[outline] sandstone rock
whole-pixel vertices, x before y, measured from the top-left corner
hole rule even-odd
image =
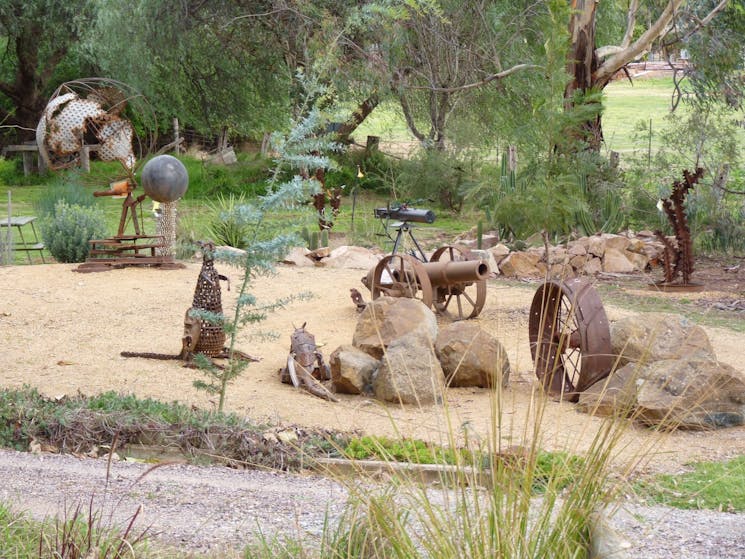
[[[636,394],[637,364],[630,363],[612,372],[608,377],[597,382],[580,394],[577,409],[582,412],[598,416],[611,416],[615,415],[622,416],[630,414],[634,410],[636,403]]]
[[[548,262],[550,264],[567,264],[569,261],[569,256],[566,249],[563,247],[553,247],[549,249]]]
[[[500,342],[476,323],[471,321],[458,321],[441,328],[435,342],[435,351],[441,365],[449,386],[460,387],[472,386],[485,388],[499,386],[506,387],[509,381],[510,365],[505,351]]]
[[[385,348],[396,339],[411,332],[420,332],[433,343],[436,338],[438,329],[435,314],[419,300],[407,298],[396,298],[383,296],[370,301],[360,315],[353,337],[353,345],[377,359],[381,359]]]
[[[629,317],[610,324],[612,352],[619,357],[619,364],[623,365],[631,361],[651,362],[666,359],[675,359],[696,354],[709,359],[715,359],[714,351],[706,333],[702,328],[681,315],[661,313],[646,313],[641,315]]]
[[[630,241],[627,237],[618,235],[602,235],[605,242],[605,247],[606,253],[610,249],[614,249],[620,251],[625,251],[628,247],[630,245]]]
[[[511,277],[526,277],[531,276],[536,277],[541,275],[536,266],[539,261],[539,257],[533,254],[522,252],[511,252],[505,259],[500,262],[499,267],[503,275]]]
[[[373,381],[373,388],[376,398],[386,401],[407,404],[426,405],[441,402],[444,385],[444,374],[437,358],[430,338],[422,332],[411,332],[396,339],[388,346],[377,374]]]
[[[570,257],[579,256],[587,256],[587,249],[581,242],[575,241],[568,244],[567,252]]]
[[[569,262],[572,267],[579,272],[582,273],[585,265],[588,259],[586,255],[576,255],[571,257],[570,262]]]
[[[645,271],[649,263],[649,257],[642,253],[632,252],[627,250],[624,254],[631,263],[636,271]]]
[[[328,257],[323,260],[327,267],[337,268],[358,269],[369,270],[378,264],[381,256],[364,247],[350,246],[341,246],[331,251]]]
[[[494,258],[498,265],[505,257],[509,256],[510,250],[506,245],[500,243],[489,249],[488,249]]]
[[[687,358],[656,361],[642,366],[637,383],[637,416],[642,422],[652,425],[660,425],[666,428],[693,429],[706,429],[742,425],[745,421],[745,375],[726,364],[694,356]]]
[[[583,268],[582,274],[586,275],[595,275],[602,270],[602,260],[597,257],[590,257],[586,262]]]
[[[318,261],[329,256],[332,250],[328,247],[321,247],[317,249],[312,251],[307,254],[308,258],[313,260]]]
[[[478,258],[487,263],[490,273],[497,275],[500,273],[497,263],[494,257],[490,251],[484,250],[472,249],[471,253],[474,258]]]
[[[629,243],[625,250],[638,253],[643,253],[645,248],[646,244],[641,238],[636,237],[629,239]]]
[[[626,257],[626,253],[624,251],[614,248],[607,247],[605,250],[602,262],[602,271],[612,273],[629,273],[634,272],[635,269],[633,263]]]
[[[308,257],[311,251],[304,247],[293,247],[286,256],[282,259],[282,263],[293,265],[300,267],[305,267],[314,266],[314,261]]]
[[[588,253],[598,257],[603,257],[605,250],[605,240],[601,236],[597,235],[592,236],[588,237],[588,242],[587,251]]]
[[[548,277],[556,279],[568,279],[576,276],[575,275],[574,270],[570,264],[560,264],[552,264],[548,269]]]
[[[332,384],[337,392],[341,393],[354,394],[368,393],[372,392],[372,380],[380,365],[380,362],[361,350],[351,345],[342,345],[331,354],[329,360]]]

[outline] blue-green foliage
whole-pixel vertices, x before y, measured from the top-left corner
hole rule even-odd
[[[93,207],[85,207],[69,204],[62,199],[56,203],[54,214],[42,220],[41,225],[42,238],[46,248],[58,262],[68,263],[73,262],[82,262],[87,258],[89,251],[89,240],[105,235],[105,225],[104,214],[100,209]]]
[[[295,232],[299,229],[301,212],[313,195],[319,192],[320,184],[313,178],[304,178],[303,170],[328,169],[332,164],[326,154],[337,146],[316,131],[325,129],[324,115],[313,101],[322,97],[322,88],[310,80],[305,79],[308,106],[299,119],[292,123],[288,132],[275,132],[272,136],[273,151],[277,154],[273,171],[266,187],[266,193],[247,204],[237,203],[230,205],[218,214],[218,219],[242,231],[244,252],[218,250],[213,254],[216,261],[228,263],[242,270],[243,276],[234,310],[231,315],[195,311],[194,316],[213,324],[220,324],[228,337],[230,356],[235,348],[236,337],[242,327],[264,320],[268,312],[282,308],[294,299],[307,295],[300,294],[264,304],[248,292],[252,279],[274,273],[274,264],[287,254],[288,249],[301,243]],[[222,410],[228,384],[240,375],[247,365],[247,361],[232,357],[223,369],[216,368],[203,358],[197,361],[205,378],[194,381],[195,387],[219,395],[218,410]],[[267,216],[281,214],[287,219],[268,221]]]

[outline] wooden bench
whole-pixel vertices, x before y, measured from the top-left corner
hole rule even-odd
[[[43,174],[47,172],[46,162],[39,152],[37,143],[28,143],[19,145],[10,145],[3,148],[1,156],[6,157],[10,154],[17,153],[21,153],[23,162],[24,175],[28,177],[35,169],[39,174]],[[101,145],[95,144],[84,145],[80,153],[80,166],[86,172],[90,172],[90,153],[99,151]]]
[[[46,165],[44,160],[39,153],[38,147],[36,143],[29,143],[20,145],[10,145],[3,148],[1,156],[6,157],[10,154],[15,153],[21,153],[23,164],[24,175],[28,176],[35,170],[40,174],[46,173]]]

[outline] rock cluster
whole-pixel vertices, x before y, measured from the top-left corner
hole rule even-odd
[[[342,345],[332,353],[329,359],[334,390],[341,393],[373,395],[380,400],[405,404],[426,405],[441,402],[444,386],[473,386],[482,387],[507,386],[510,369],[505,350],[495,338],[481,329],[477,323],[466,321],[456,322],[439,329],[434,312],[416,299],[381,297],[368,303],[358,320],[351,345]]]
[[[598,415],[628,415],[650,425],[671,429],[707,429],[745,424],[745,375],[726,364],[718,362],[705,331],[682,316],[671,314],[649,313],[642,316],[626,318],[611,325],[611,336],[613,351],[618,357],[617,367],[608,378],[600,381],[581,394],[578,405],[580,410]]]
[[[550,277],[561,278],[582,275],[594,275],[601,272],[610,273],[639,273],[659,265],[664,248],[651,232],[640,232],[635,234],[628,232],[624,234],[600,234],[577,239],[560,246],[549,246],[547,251],[545,246],[534,246],[521,251],[512,251],[503,244],[497,243],[492,246],[493,239],[481,245],[489,248],[482,249],[482,256],[490,262],[490,269],[508,277]],[[463,240],[458,243],[470,248],[475,248],[475,241]],[[537,238],[532,243],[542,243]]]

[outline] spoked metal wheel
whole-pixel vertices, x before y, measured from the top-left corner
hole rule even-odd
[[[418,299],[429,308],[432,304],[432,287],[425,269],[420,261],[406,254],[394,254],[383,257],[375,267],[372,280],[371,292],[373,299],[377,298],[382,295],[412,298]]]
[[[552,280],[545,283],[535,293],[531,307],[529,323],[530,346],[537,377],[542,381],[544,388],[552,397],[577,402],[580,393],[596,382],[609,374],[613,363],[611,348],[609,323],[598,294],[587,279],[578,278],[565,281]]]
[[[439,313],[455,321],[460,320],[474,318],[481,312],[486,300],[486,280],[477,280],[472,282],[464,282],[441,286],[436,286],[434,290],[434,306]],[[453,262],[470,260],[469,253],[455,246],[446,245],[439,248],[432,255],[430,262]]]

